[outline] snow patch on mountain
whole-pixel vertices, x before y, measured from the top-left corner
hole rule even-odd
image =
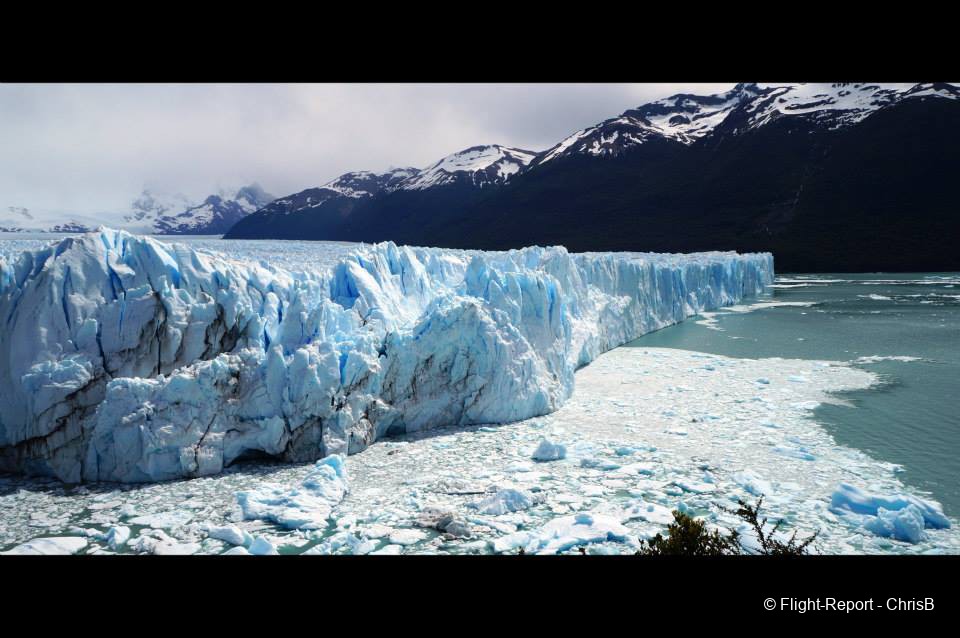
[[[501,184],[530,164],[536,156],[536,152],[495,145],[475,146],[447,156],[399,185],[401,190],[422,190],[438,186],[463,182],[480,188],[491,184]]]
[[[933,97],[956,99],[960,94],[960,89],[948,84],[906,84],[850,83],[816,84],[811,83],[768,87],[755,99],[744,106],[750,117],[748,128],[757,128],[783,116],[803,116],[829,129],[833,130],[856,124],[877,111],[911,98]]]
[[[733,129],[733,133],[759,128],[778,118],[788,116],[802,116],[820,126],[833,130],[856,124],[875,112],[910,98],[934,97],[956,99],[960,93],[960,89],[950,84],[912,84],[835,83],[831,84],[740,84],[725,93],[704,96],[680,94],[652,102],[626,111],[621,115],[574,133],[544,153],[534,164],[542,164],[566,155],[614,156],[654,139],[663,139],[689,145],[711,134],[735,112],[744,112],[745,123]]]
[[[261,262],[228,258],[107,228],[22,254],[1,264],[0,313],[6,324],[0,335],[0,387],[0,470],[52,474],[66,481],[99,480],[138,482],[216,474],[235,461],[259,454],[295,462],[360,451],[382,436],[453,424],[504,423],[553,412],[571,395],[575,371],[606,350],[705,310],[733,304],[773,283],[771,254],[704,253],[688,255],[621,253],[571,254],[561,247],[488,252],[402,247],[390,243],[362,246],[330,268],[293,272]]]
[[[419,169],[408,167],[393,168],[383,173],[361,171],[346,173],[319,187],[308,189],[277,199],[262,209],[265,215],[310,212],[333,200],[343,199],[362,200],[395,190],[407,180],[419,174]]]
[[[371,197],[383,192],[395,189],[405,180],[415,177],[420,173],[419,169],[408,167],[404,168],[395,168],[381,174],[365,171],[347,173],[321,187],[335,192],[343,196],[356,198]]]

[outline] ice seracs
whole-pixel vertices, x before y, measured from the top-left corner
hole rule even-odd
[[[240,261],[107,228],[21,255],[3,268],[6,282],[0,294],[0,386],[5,387],[0,413],[0,469],[54,475],[66,481],[97,480],[140,482],[216,474],[233,462],[261,454],[293,462],[354,453],[385,435],[455,424],[504,423],[553,412],[571,395],[575,370],[613,347],[707,309],[733,304],[766,288],[774,276],[770,254],[702,253],[682,256],[627,253],[570,254],[560,246],[491,253],[403,247],[388,243],[361,247],[331,268],[294,272],[262,263]],[[261,508],[284,495],[250,495],[250,508]]]

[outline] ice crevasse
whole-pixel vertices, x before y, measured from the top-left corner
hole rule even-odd
[[[607,350],[701,311],[731,304],[764,290],[774,276],[772,255],[719,252],[677,255],[629,253],[569,253],[561,247],[489,252],[403,247],[388,243],[360,246],[333,266],[295,272],[263,263],[228,257],[102,228],[0,262],[0,466],[2,470],[53,475],[70,482],[103,480],[141,482],[216,474],[232,462],[261,455],[295,462],[358,452],[382,436],[444,425],[509,422],[553,412],[572,394],[575,370]]]

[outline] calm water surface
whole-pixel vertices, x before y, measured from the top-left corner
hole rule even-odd
[[[628,345],[644,347],[673,347],[744,358],[772,357],[850,361],[880,375],[883,383],[871,389],[844,394],[852,406],[822,405],[816,411],[816,419],[825,425],[839,443],[864,450],[878,458],[904,466],[903,481],[927,491],[940,501],[948,515],[960,515],[960,278],[960,273],[793,275],[779,276],[771,294],[744,303],[748,306],[767,302],[796,304],[761,307],[749,312],[723,310],[647,335]]]

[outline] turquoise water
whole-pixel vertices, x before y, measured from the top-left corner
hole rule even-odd
[[[628,346],[680,348],[742,358],[772,357],[850,361],[881,376],[881,384],[870,389],[842,394],[851,406],[821,405],[814,414],[840,444],[858,448],[877,458],[902,465],[904,482],[930,492],[943,505],[947,515],[960,516],[960,293],[960,273],[796,275],[780,276],[770,294],[743,304],[756,307],[751,311],[723,310],[644,336]],[[875,360],[889,356],[917,358],[913,360]],[[768,302],[806,305],[761,307]]]

